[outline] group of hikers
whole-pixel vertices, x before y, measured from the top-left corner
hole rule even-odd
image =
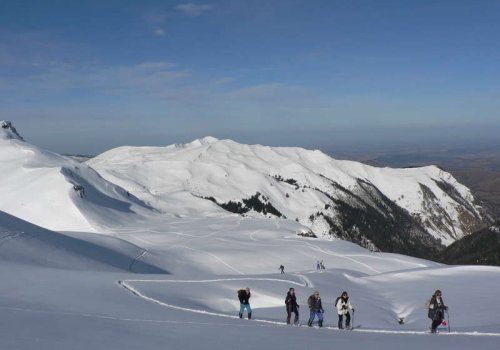
[[[344,317],[345,319],[345,328],[350,329],[351,316],[349,310],[355,311],[349,300],[348,294],[345,290],[335,301],[335,306],[338,316],[338,329],[344,329]],[[318,326],[323,327],[323,318],[324,310],[319,292],[315,291],[308,299],[308,304],[310,312],[310,316],[307,325],[312,328],[314,320],[318,317]],[[299,325],[299,305],[296,297],[294,288],[290,288],[286,295],[285,302],[287,314],[286,323],[289,325]],[[238,296],[240,303],[239,317],[242,318],[246,309],[248,319],[252,319],[252,311],[249,300],[250,300],[251,294],[250,288],[238,290]],[[291,321],[292,313],[294,314],[293,324]]]
[[[449,309],[444,303],[442,296],[442,292],[437,289],[430,299],[425,303],[428,310],[428,317],[432,320],[431,329],[431,333],[436,333],[438,326],[442,324],[445,316],[445,311]],[[338,321],[337,325],[339,329],[352,329],[351,322],[351,317],[350,310],[354,315],[355,310],[349,300],[348,292],[343,291],[339,297],[335,300],[334,306],[338,317]],[[323,319],[324,310],[319,292],[315,291],[307,300],[309,308],[309,318],[307,325],[312,328],[314,320],[318,317],[318,326],[323,327]],[[287,325],[299,325],[299,305],[295,294],[295,290],[292,286],[288,291],[285,298],[285,303],[287,315],[286,321]],[[252,319],[252,310],[250,306],[250,299],[251,295],[250,288],[238,290],[238,296],[240,303],[239,317],[243,318],[246,309],[248,319]],[[292,312],[294,315],[293,323],[291,322]]]

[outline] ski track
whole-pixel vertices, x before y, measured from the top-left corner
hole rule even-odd
[[[136,236],[132,236],[132,239],[134,239],[143,243],[145,243],[149,245],[153,245],[153,243],[142,238],[140,238]]]
[[[135,263],[139,261],[142,257],[148,253],[148,250],[146,249],[142,249],[141,253],[138,254],[133,260],[130,264],[129,266],[129,270],[132,272],[133,271],[132,269]]]
[[[175,280],[123,280],[116,283],[132,294],[147,301],[169,308],[194,313],[233,319],[239,319],[239,316],[232,315],[182,307],[163,302],[145,295],[135,288],[126,282],[170,282],[177,283],[181,282],[194,283],[200,283],[237,280],[268,280],[292,283],[303,286],[296,282],[284,280],[264,278],[235,278],[233,279],[224,279],[191,281]],[[432,334],[428,331],[403,331],[376,329],[366,329],[356,328],[352,332],[386,334],[437,336]],[[493,333],[472,331],[466,332],[458,332],[445,333],[440,333],[440,335],[451,336],[471,336],[494,337],[500,337],[500,333]],[[280,326],[291,327],[284,322],[261,319],[253,319],[250,323],[263,323],[272,326]],[[345,332],[345,330],[340,330],[335,327],[323,327],[324,330],[331,330],[341,332]],[[158,321],[161,322],[168,322],[166,321]]]
[[[315,287],[314,283],[312,283],[310,279],[305,276],[300,274],[295,273],[292,275],[299,277],[303,282],[306,287],[313,288]]]
[[[124,283],[131,282],[139,282],[170,283],[211,283],[215,282],[238,281],[250,281],[248,280],[257,281],[269,281],[287,283],[292,284],[303,287],[308,287],[305,283],[301,283],[294,281],[282,279],[274,278],[247,277],[237,277],[233,278],[225,278],[202,280],[184,280],[146,279],[129,279],[117,282],[120,284],[120,282]]]
[[[351,254],[347,255],[335,253],[324,249],[317,245],[311,243],[306,240],[302,240],[283,238],[267,241],[270,243],[274,241],[284,241],[290,244],[262,244],[252,242],[265,242],[265,240],[258,240],[255,236],[263,230],[259,229],[251,232],[249,235],[251,242],[232,242],[244,245],[257,246],[292,247],[298,248],[296,243],[300,243],[300,248],[308,248],[324,254],[348,260],[360,265],[369,270],[377,274],[384,273],[374,268],[368,264],[356,259],[362,257],[370,259],[389,260],[388,258],[371,255],[361,254]],[[212,253],[186,246],[191,242],[211,237],[221,241],[229,241],[221,237],[217,237],[218,234],[232,230],[241,226],[241,221],[245,218],[239,218],[234,225],[217,230],[201,236],[197,236],[176,231],[162,232],[154,230],[145,230],[154,233],[168,233],[175,234],[179,236],[186,236],[191,237],[185,241],[174,244],[167,249],[171,249],[179,247],[196,251],[202,251],[210,255],[227,267],[241,275],[245,275],[245,273],[228,264],[218,256]],[[407,262],[397,258],[391,258],[390,260],[417,268],[428,267],[424,264]],[[133,237],[138,240],[152,246],[153,243],[143,238]],[[273,228],[279,229],[280,227],[278,220],[273,220]],[[131,233],[135,231],[127,231]]]
[[[219,233],[232,230],[238,228],[241,224],[241,219],[239,219],[236,224],[229,227],[224,228],[207,234],[206,235],[193,237],[185,241],[178,244],[174,244],[173,246],[169,247],[171,249],[179,246],[183,246],[194,240],[198,240],[205,239],[209,237],[211,237]]]
[[[316,245],[310,243],[306,241],[303,241],[307,246],[313,249],[328,255],[346,259],[363,266],[368,269],[378,274],[382,273],[382,272],[360,261],[350,257],[351,256],[330,252],[332,251],[327,251]],[[302,242],[302,241],[294,240],[278,239],[281,240],[297,242]]]
[[[370,259],[386,260],[390,260],[418,268],[423,268],[428,266],[420,263],[414,263],[395,258],[380,257],[372,255],[360,254],[351,254],[347,255],[335,253],[331,251],[322,248],[305,240],[301,241],[294,239],[283,238],[274,240],[267,240],[270,243],[274,241],[285,241],[293,244],[265,244],[251,243],[254,242],[265,242],[266,240],[258,240],[255,236],[263,230],[259,229],[249,233],[249,238],[252,242],[240,242],[237,241],[231,242],[243,245],[256,246],[292,247],[298,247],[291,242],[300,243],[302,248],[306,247],[324,254],[348,260],[360,265],[373,272],[379,274],[384,273],[374,268],[368,264],[356,259],[362,257]],[[222,237],[216,237],[218,234],[232,230],[241,226],[241,221],[245,218],[239,218],[236,224],[229,227],[226,227],[204,235],[200,236],[174,231],[146,230],[142,232],[147,232],[163,234],[168,233],[175,234],[179,236],[186,236],[191,237],[184,242],[180,242],[169,247],[171,249],[178,247],[186,247],[187,244],[193,241],[204,239],[211,237],[221,241],[229,241]],[[240,274],[245,274],[238,270],[224,262],[220,257],[210,254],[216,259],[226,266]],[[272,221],[273,229],[280,230],[281,227],[277,219]],[[134,237],[136,240],[152,245],[153,243],[142,238]],[[131,234],[138,231],[135,230],[124,230],[122,231]],[[194,247],[190,249],[196,250]]]
[[[143,299],[156,304],[166,307],[178,310],[207,315],[229,318],[234,319],[239,319],[239,316],[225,314],[213,312],[182,307],[166,303],[153,298],[147,296],[143,294],[139,291],[124,281],[118,281],[118,284],[131,293]],[[258,320],[259,322],[271,324],[281,325],[284,323],[275,321],[263,320]],[[191,281],[191,283],[196,282],[203,282],[201,281]],[[170,281],[159,281],[162,282],[172,282]],[[128,282],[132,282],[129,279]],[[179,282],[184,282],[182,281],[176,281]]]
[[[340,254],[325,250],[318,246],[306,241],[304,241],[305,244],[310,248],[321,252],[328,255],[337,257],[347,259],[353,262],[361,265],[371,270],[376,273],[380,274],[384,272],[377,270],[366,264],[354,258],[358,257],[362,257],[370,259],[386,260],[387,261],[389,260],[404,264],[413,266],[416,268],[425,268],[429,266],[423,264],[410,262],[401,260],[402,259],[395,258],[379,257],[374,255],[360,254]],[[293,240],[289,239],[278,239],[291,242],[302,242],[302,241]]]

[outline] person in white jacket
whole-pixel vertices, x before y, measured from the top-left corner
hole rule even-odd
[[[343,320],[345,314],[345,325],[346,329],[350,329],[350,323],[351,317],[349,311],[351,309],[354,313],[354,309],[349,300],[348,294],[345,290],[344,292],[342,292],[341,296],[336,299],[335,306],[337,310],[338,316],[338,327],[339,329],[343,329]]]

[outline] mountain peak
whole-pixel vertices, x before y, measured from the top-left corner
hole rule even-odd
[[[213,143],[218,141],[220,140],[216,138],[211,136],[207,136],[205,137],[204,137],[198,140],[201,142],[204,143]]]
[[[215,143],[219,141],[219,139],[210,136],[206,136],[206,137],[196,139],[188,143],[184,144],[178,144],[172,145],[176,148],[196,148],[201,146],[208,145]]]
[[[209,136],[205,136],[207,137],[199,138],[191,142],[190,144],[195,145],[208,145],[219,141],[219,139]]]
[[[0,125],[1,129],[0,134],[0,138],[13,139],[17,139],[23,141],[24,141],[23,137],[18,133],[14,126],[13,126],[11,121],[0,121]]]

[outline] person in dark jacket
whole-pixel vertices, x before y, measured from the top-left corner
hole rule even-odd
[[[442,297],[442,293],[440,290],[436,290],[430,300],[428,312],[428,317],[432,320],[431,329],[431,333],[436,333],[437,328],[442,322],[444,318],[444,313],[448,308],[444,303]]]
[[[308,303],[310,310],[310,317],[308,322],[308,326],[311,327],[313,323],[316,316],[318,316],[318,323],[319,327],[323,327],[323,316],[324,310],[322,306],[322,302],[318,291],[315,291],[308,299]]]
[[[295,315],[294,320],[294,324],[298,326],[299,318],[299,310],[298,312],[299,307],[298,302],[297,304],[294,288],[290,288],[286,296],[285,303],[287,311],[287,325],[290,325],[292,311]]]
[[[247,289],[242,289],[237,292],[240,303],[240,308],[239,317],[243,319],[243,314],[246,308],[248,316],[248,319],[251,319],[252,315],[252,310],[250,306],[249,300],[251,296],[250,289],[251,288],[245,288]]]

